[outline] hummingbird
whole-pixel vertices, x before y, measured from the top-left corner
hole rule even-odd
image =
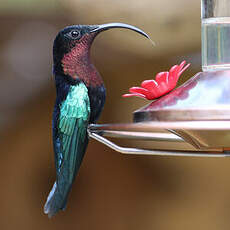
[[[106,95],[106,90],[102,79],[99,73],[92,63],[90,57],[90,50],[92,43],[97,35],[103,31],[114,28],[123,28],[132,30],[150,39],[148,35],[137,27],[122,23],[109,23],[100,25],[75,25],[66,27],[57,34],[53,44],[53,74],[55,78],[56,90],[56,99],[53,112],[52,126],[54,157],[55,155],[56,180],[49,194],[43,211],[50,217],[54,215],[60,210],[64,210],[66,207],[67,199],[74,180],[78,172],[84,156],[88,143],[88,137],[87,128],[89,124],[96,123],[104,106]]]

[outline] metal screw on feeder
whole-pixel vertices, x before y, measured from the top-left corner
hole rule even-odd
[[[144,107],[134,112],[133,117],[134,123],[130,124],[120,124],[94,125],[89,127],[89,135],[94,138],[119,152],[130,154],[164,155],[171,156],[188,156],[217,157],[230,156],[230,153],[226,150],[230,149],[230,46],[230,1],[224,0],[202,0],[201,5],[202,37],[202,66],[203,72],[198,73],[193,77],[181,86]],[[105,138],[105,136],[140,140],[147,140],[148,144],[143,149],[133,148],[126,148],[120,147]]]

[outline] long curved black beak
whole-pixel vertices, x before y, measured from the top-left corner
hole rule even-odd
[[[151,40],[149,36],[144,32],[140,29],[134,26],[128,24],[120,23],[108,23],[106,24],[98,25],[93,28],[90,32],[90,33],[95,32],[99,32],[114,28],[123,28],[132,30],[142,35]]]

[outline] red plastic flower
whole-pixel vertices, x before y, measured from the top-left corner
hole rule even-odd
[[[186,61],[184,61],[179,65],[175,65],[171,68],[169,72],[161,72],[156,75],[155,80],[146,80],[141,83],[141,87],[133,87],[129,89],[130,94],[124,94],[123,97],[128,97],[135,96],[144,98],[149,100],[153,100],[162,96],[166,94],[175,88],[178,80],[180,76],[190,65],[191,64],[187,64],[185,67]]]

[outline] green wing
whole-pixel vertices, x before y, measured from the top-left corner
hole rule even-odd
[[[58,126],[58,130],[60,141],[60,148],[61,152],[57,167],[59,173],[65,174],[68,178],[69,182],[71,182],[80,164],[83,157],[84,153],[87,135],[87,130],[88,122],[90,111],[90,104],[88,95],[88,91],[84,83],[80,83],[77,85],[71,86],[68,94],[65,101],[61,104],[60,109],[60,113]]]
[[[75,176],[78,171],[82,161],[88,142],[87,129],[90,112],[90,104],[87,87],[82,82],[77,85],[71,85],[67,96],[60,106],[60,112],[59,119],[57,125],[57,133],[56,138],[54,141],[55,158],[56,170],[56,181],[49,195],[44,209],[46,214],[47,212],[50,216],[54,215],[58,210],[65,208],[67,197],[72,185]]]

